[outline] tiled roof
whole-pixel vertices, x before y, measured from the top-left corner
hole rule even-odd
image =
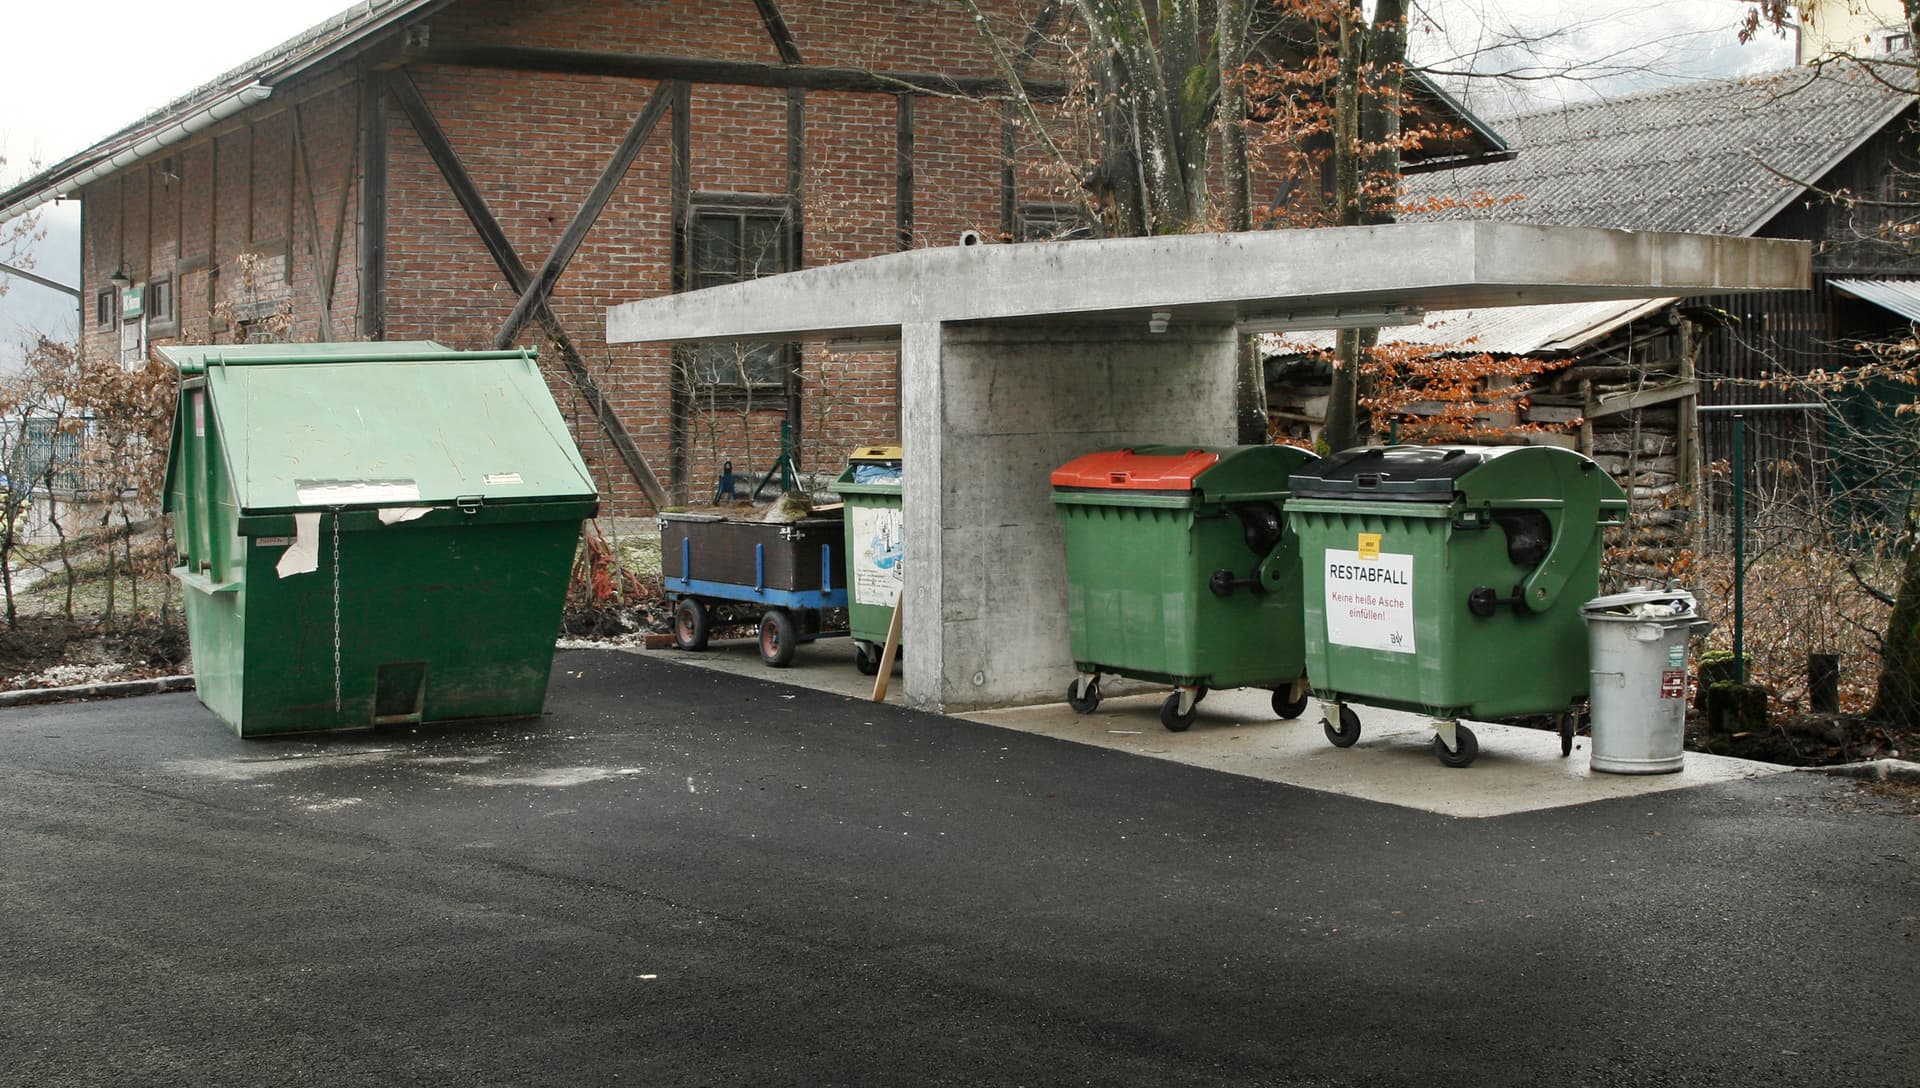
[[[1492,121],[1518,156],[1507,161],[1407,177],[1409,203],[1440,196],[1471,202],[1478,197],[1519,198],[1483,207],[1457,207],[1406,218],[1488,219],[1645,230],[1705,232],[1741,236],[1753,234],[1798,197],[1805,187],[1781,176],[1811,184],[1913,104],[1913,92],[1895,90],[1858,71],[1796,69],[1757,79],[1705,83],[1575,107],[1507,116]]]
[[[297,75],[314,65],[331,61],[340,52],[381,33],[411,17],[445,4],[449,0],[357,0],[343,11],[224,74],[0,194],[0,220],[65,192],[106,165],[124,167],[161,145],[160,135],[176,129],[183,118],[188,118],[254,84],[269,84]]]

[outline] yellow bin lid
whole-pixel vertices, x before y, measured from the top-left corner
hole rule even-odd
[[[850,452],[848,459],[850,463],[897,462],[903,460],[902,447],[896,445],[890,446],[875,445],[859,447]]]

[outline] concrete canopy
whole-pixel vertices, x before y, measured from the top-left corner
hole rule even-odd
[[[771,336],[856,337],[894,334],[903,324],[1050,321],[1129,324],[1143,329],[1152,312],[1170,312],[1173,322],[1287,324],[1310,329],[1315,319],[1402,308],[1437,310],[1780,289],[1804,289],[1810,281],[1810,247],[1802,242],[1485,222],[1456,222],[922,249],[609,307],[608,342],[716,340]]]
[[[609,309],[607,342],[899,337],[900,434],[868,436],[867,443],[901,442],[906,460],[902,495],[904,695],[912,706],[948,711],[1060,699],[1078,668],[1070,647],[1064,555],[1048,477],[1052,468],[1089,451],[1150,443],[1216,447],[1233,443],[1239,334],[1252,328],[1325,328],[1381,313],[1808,288],[1811,246],[1798,242],[1476,222],[922,249],[619,305]],[[1168,314],[1164,331],[1150,331],[1150,316]]]

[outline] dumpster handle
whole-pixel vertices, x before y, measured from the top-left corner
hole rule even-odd
[[[1524,586],[1517,585],[1510,596],[1500,598],[1492,587],[1477,587],[1469,593],[1467,603],[1469,611],[1475,616],[1486,618],[1493,616],[1501,605],[1512,605],[1517,613],[1524,615],[1527,610]]]
[[[1214,595],[1223,599],[1232,596],[1238,589],[1247,588],[1257,594],[1266,592],[1261,575],[1261,567],[1256,567],[1253,573],[1247,578],[1236,578],[1231,570],[1224,568],[1214,571],[1208,580],[1208,587]]]
[[[1592,462],[1582,459],[1577,466],[1556,457],[1556,475],[1559,479],[1563,501],[1559,526],[1544,558],[1518,589],[1523,607],[1537,614],[1551,609],[1573,573],[1576,563],[1593,541],[1588,532],[1597,532],[1600,512],[1599,492],[1579,478],[1592,471]]]

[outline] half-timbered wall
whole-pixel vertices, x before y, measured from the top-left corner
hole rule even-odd
[[[285,311],[288,339],[432,339],[470,349],[507,341],[536,347],[614,513],[648,511],[640,463],[675,501],[707,493],[723,458],[756,475],[773,462],[783,422],[798,434],[804,469],[833,472],[848,446],[897,440],[899,392],[895,354],[866,345],[800,345],[791,350],[795,379],[750,397],[696,386],[668,348],[604,344],[605,306],[688,286],[688,228],[701,208],[741,205],[783,217],[786,268],[852,259],[910,246],[952,244],[965,229],[1003,236],[1020,203],[1051,200],[1048,181],[1022,169],[1005,185],[1005,110],[995,101],[966,101],[944,77],[972,80],[958,91],[978,94],[998,76],[978,33],[954,7],[903,0],[722,0],[700,4],[656,0],[462,0],[337,66],[275,88],[271,99],[214,130],[87,189],[84,272],[91,293],[122,267],[141,285],[169,281],[176,315],[149,328],[154,340],[227,342]],[[1046,0],[996,0],[981,6],[1016,41]],[[508,319],[558,247],[565,258],[543,299],[536,285],[517,324]],[[89,350],[116,351],[119,333],[99,326],[88,301]],[[645,135],[625,172],[607,170],[624,139]],[[614,182],[596,216],[588,196],[603,179]],[[667,108],[644,134],[634,124],[650,105]]]

